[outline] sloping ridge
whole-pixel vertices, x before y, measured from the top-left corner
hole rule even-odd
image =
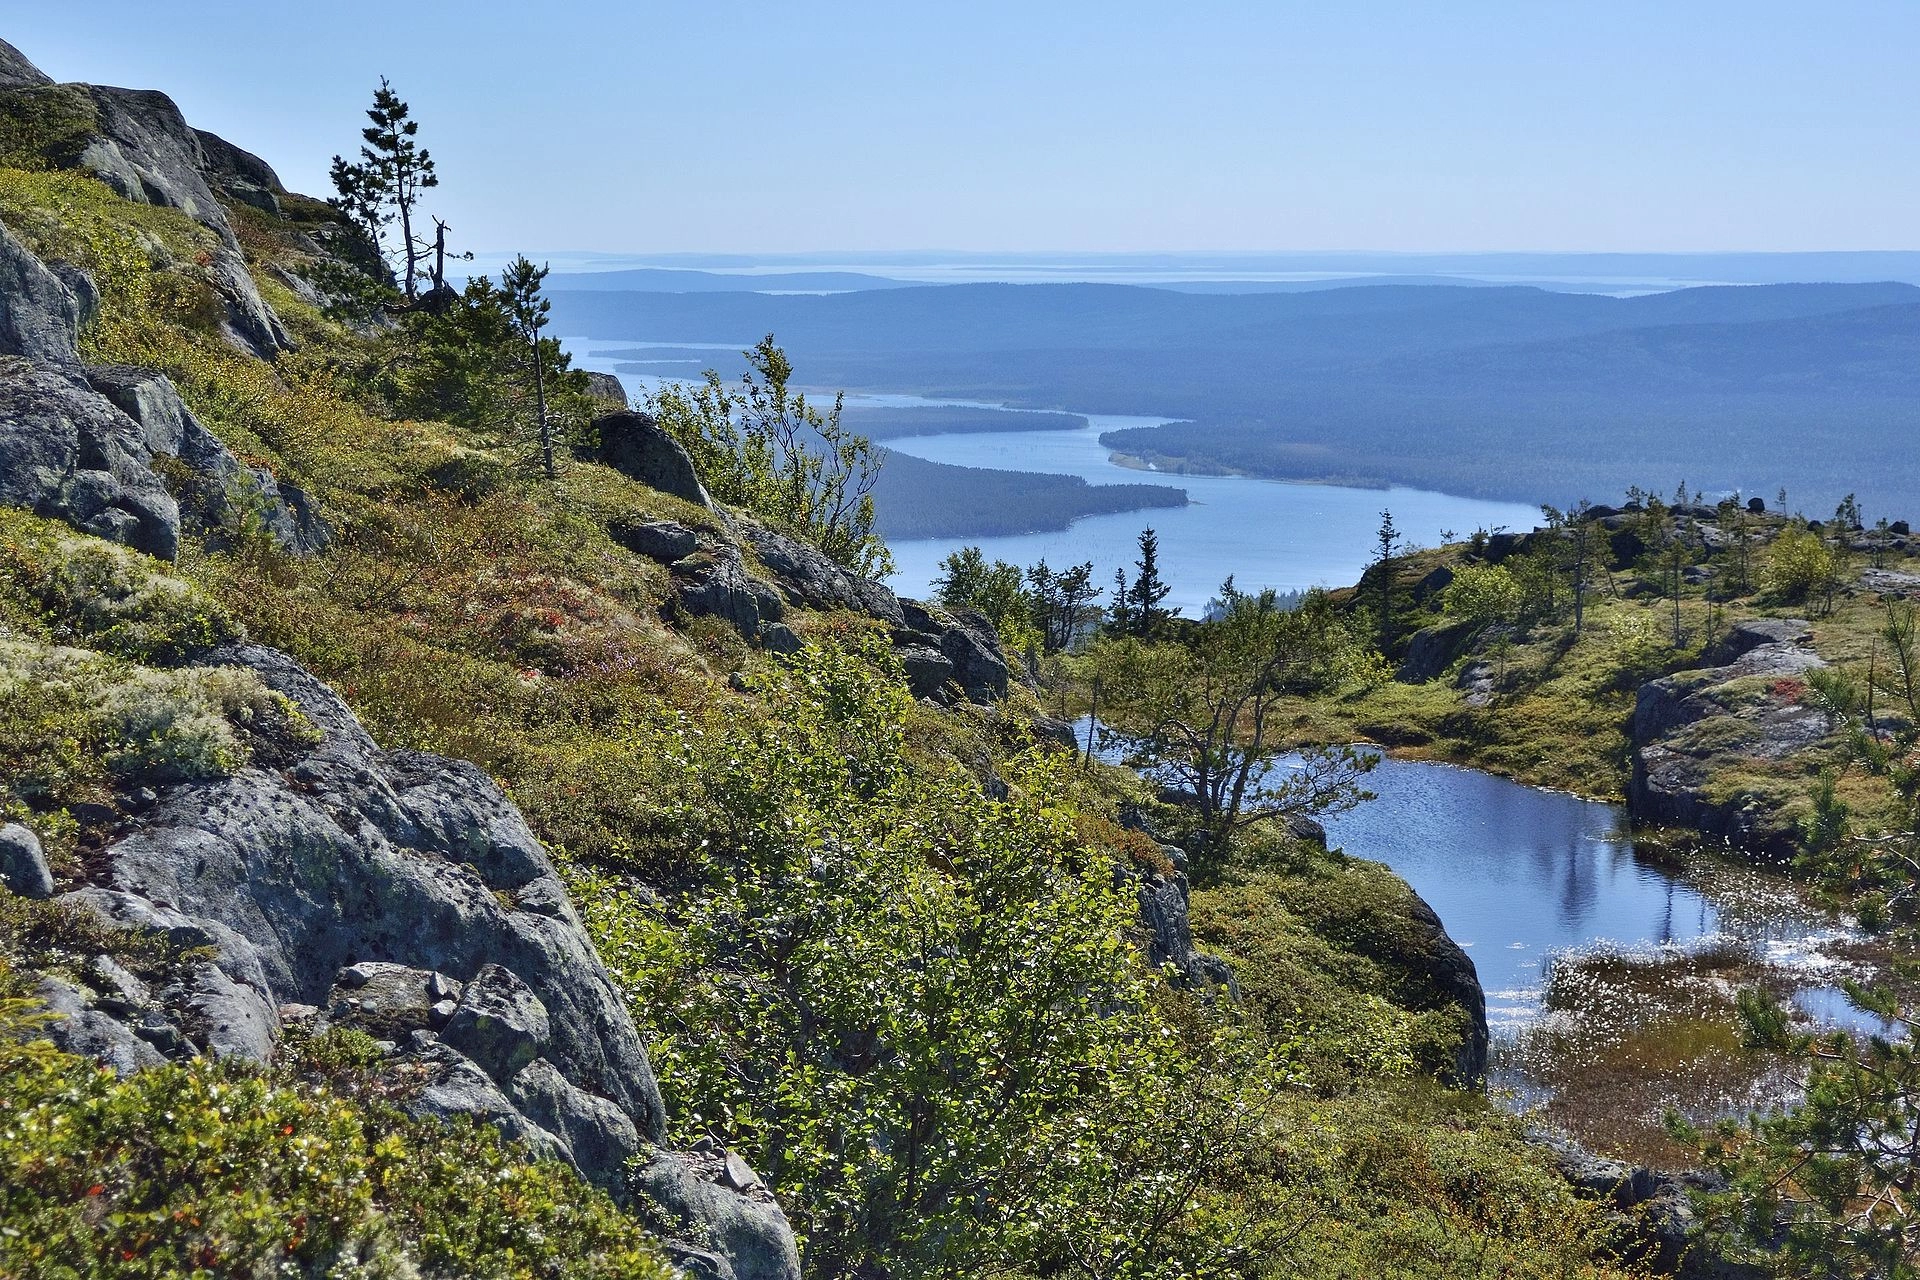
[[[687,1234],[668,1251],[697,1274],[739,1280],[799,1280],[794,1236],[772,1195],[728,1153],[664,1151],[665,1114],[643,1042],[540,843],[500,789],[476,766],[432,755],[381,750],[340,698],[283,652],[241,644],[196,655],[192,666],[243,668],[292,702],[318,733],[228,777],[155,787],[112,818],[84,883],[59,896],[116,924],[165,930],[175,942],[209,949],[182,977],[157,990],[108,962],[83,979],[43,978],[39,994],[56,1014],[51,1037],[126,1072],[194,1052],[264,1062],[293,1025],[357,1025],[386,1037],[395,1061],[416,1066],[427,1083],[407,1105],[422,1113],[475,1116],[573,1166],[623,1201],[643,1193]],[[193,421],[165,379],[136,370],[84,368],[75,341],[91,282],[73,268],[42,263],[0,226],[0,500],[171,559],[181,514],[154,471],[155,457],[171,453],[204,478],[231,481],[232,455]],[[143,192],[156,203],[183,188],[206,192],[217,159],[268,192],[278,185],[235,148],[209,150],[162,95],[87,89],[140,115],[144,129],[110,127],[104,135],[128,171],[168,177]],[[35,92],[49,84],[13,47],[0,42],[0,92]],[[39,849],[28,831],[7,826],[9,847]],[[209,226],[226,225],[217,202],[194,213]],[[236,331],[235,344],[258,353],[261,344]]]

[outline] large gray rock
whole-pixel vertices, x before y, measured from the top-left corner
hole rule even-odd
[[[588,372],[586,375],[589,394],[596,399],[617,405],[624,410],[631,407],[625,388],[616,375],[600,372]]]
[[[1423,936],[1420,958],[1421,976],[1431,983],[1441,999],[1465,1012],[1469,1026],[1455,1053],[1453,1078],[1458,1085],[1476,1085],[1484,1079],[1490,1042],[1485,995],[1474,964],[1467,952],[1450,936],[1438,915],[1423,898],[1409,890],[1410,903],[1409,916]]]
[[[208,161],[197,133],[189,126],[171,97],[157,91],[85,86],[98,114],[98,133],[82,152],[79,164],[129,201],[179,209],[220,235],[229,246],[235,243],[229,220],[205,179]]]
[[[762,622],[776,622],[784,615],[784,605],[775,589],[750,574],[738,550],[722,539],[704,539],[697,554],[677,560],[673,566],[679,604],[689,615],[720,617],[747,639],[759,638]]]
[[[668,1245],[677,1262],[698,1264],[699,1254],[721,1254],[738,1280],[800,1280],[799,1260],[790,1225],[772,1195],[756,1179],[743,1188],[729,1152],[657,1153],[634,1172],[634,1187],[666,1212],[666,1228],[676,1236]]]
[[[813,546],[753,520],[739,516],[734,522],[746,545],[771,574],[790,604],[818,610],[848,610],[865,613],[894,627],[906,626],[898,596],[881,584],[848,571]]]
[[[969,701],[986,705],[1006,697],[1011,675],[993,624],[976,610],[962,609],[950,612],[913,599],[900,598],[896,601],[904,623],[894,634],[896,651],[906,668],[909,686],[916,696],[947,702],[956,688]]]
[[[599,442],[596,455],[599,461],[652,488],[710,510],[714,505],[685,449],[644,412],[623,411],[601,416],[592,422],[592,432]]]
[[[0,39],[0,90],[37,87],[54,83],[51,77],[38,69],[14,45]]]
[[[31,830],[17,822],[0,825],[0,885],[22,897],[42,899],[52,896],[55,886],[53,876],[39,840]]]
[[[65,370],[77,369],[76,343],[82,316],[81,302],[71,288],[0,224],[0,355],[20,356],[39,364]]]
[[[189,127],[171,98],[159,92],[83,85],[60,90],[83,96],[77,100],[92,109],[92,132],[74,155],[55,158],[90,173],[128,201],[177,208],[210,230],[217,240],[202,264],[226,309],[221,331],[233,344],[264,358],[292,345],[284,326],[260,296],[241,254],[229,218],[208,180],[231,178],[242,197],[263,173],[277,185],[263,161],[206,134],[218,146],[211,157],[201,134]],[[8,57],[0,54],[0,91],[38,86],[9,84]]]
[[[495,1080],[510,1081],[545,1050],[551,1038],[551,1023],[545,1005],[517,975],[500,964],[485,965],[465,987],[464,993],[441,1034],[447,1043],[477,1063]]]
[[[300,706],[325,739],[280,770],[247,769],[232,777],[171,788],[103,853],[112,888],[73,894],[113,918],[203,936],[217,948],[217,964],[234,982],[259,992],[267,1007],[327,1002],[341,970],[363,961],[384,961],[468,981],[510,969],[548,1018],[540,1050],[575,1086],[611,1102],[641,1134],[657,1138],[664,1122],[658,1091],[631,1018],[572,910],[520,910],[516,899],[537,886],[553,890],[546,901],[565,901],[550,863],[518,813],[483,774],[471,765],[408,753],[381,753],[336,697],[282,654],[251,646],[218,652],[211,661],[247,667]],[[526,1065],[514,1049],[487,1063],[501,1071]]]
[[[471,764],[378,748],[342,701],[284,654],[252,645],[214,652],[205,661],[248,668],[298,705],[323,738],[266,768],[171,788],[119,830],[98,858],[107,881],[61,898],[121,925],[161,930],[179,945],[211,947],[214,957],[137,1009],[123,992],[55,991],[61,1041],[127,1070],[194,1049],[257,1060],[272,1052],[276,1011],[327,1007],[329,1020],[385,1033],[424,1079],[406,1105],[419,1115],[471,1115],[575,1167],[619,1198],[641,1189],[690,1238],[738,1277],[796,1277],[797,1254],[787,1221],[763,1187],[736,1188],[709,1154],[655,1151],[635,1184],[628,1163],[664,1135],[663,1105],[639,1035],[538,841],[495,785]]]
[[[697,534],[685,525],[669,520],[640,521],[625,519],[617,519],[609,524],[608,531],[613,540],[632,551],[664,564],[671,564],[692,555],[701,545]]]
[[[1803,761],[1805,772],[1827,759],[1835,726],[1830,713],[1800,696],[1806,674],[1827,665],[1811,647],[1811,625],[1801,619],[1757,619],[1739,623],[1706,656],[1714,665],[1653,680],[1639,688],[1630,730],[1635,752],[1627,799],[1636,818],[1694,828],[1755,851],[1789,856],[1796,848],[1796,835],[1776,796],[1759,789],[1722,785],[1720,778],[1763,776]]]
[[[1462,620],[1422,628],[1410,638],[1402,661],[1394,678],[1401,683],[1424,683],[1442,674],[1460,654],[1475,630],[1474,624]]]
[[[173,559],[179,546],[178,506],[152,469],[153,454],[140,427],[104,397],[54,371],[38,369],[18,360],[0,360],[0,503],[25,508],[164,559]]]
[[[265,468],[245,468],[219,439],[204,427],[182,401],[172,382],[166,376],[130,366],[90,366],[84,371],[88,383],[139,424],[148,448],[155,454],[175,457],[186,464],[188,477],[175,494],[187,528],[220,544],[240,525],[254,522],[280,545],[295,554],[311,554],[326,548],[333,534],[304,490],[279,480]]]
[[[194,133],[204,158],[203,175],[219,192],[234,201],[250,205],[270,214],[278,215],[281,211],[280,198],[286,191],[273,169],[262,159],[209,132],[196,129]]]
[[[1757,1280],[1774,1273],[1770,1268],[1731,1262],[1722,1257],[1692,1202],[1693,1193],[1725,1191],[1725,1183],[1714,1175],[1698,1172],[1676,1174],[1597,1155],[1555,1130],[1530,1125],[1525,1136],[1529,1143],[1545,1151],[1556,1171],[1581,1198],[1603,1203],[1614,1226],[1614,1236],[1623,1261],[1649,1268],[1652,1274],[1673,1276],[1680,1280]]]

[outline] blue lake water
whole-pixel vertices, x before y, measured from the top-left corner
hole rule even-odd
[[[1271,481],[1235,476],[1173,476],[1135,470],[1113,463],[1098,439],[1101,432],[1170,421],[1162,418],[1092,415],[1086,429],[933,435],[888,441],[888,448],[953,465],[1080,476],[1093,484],[1164,483],[1188,492],[1189,507],[1087,517],[1062,531],[972,539],[917,539],[890,543],[898,571],[889,584],[906,596],[926,596],[941,560],[960,545],[977,544],[988,557],[1027,566],[1043,558],[1056,568],[1091,560],[1103,585],[1136,555],[1135,538],[1149,524],[1159,533],[1162,573],[1172,588],[1169,603],[1196,617],[1229,573],[1242,590],[1348,585],[1355,581],[1371,556],[1382,509],[1390,510],[1402,534],[1418,544],[1435,545],[1446,530],[1464,536],[1476,528],[1531,529],[1538,521],[1538,509],[1524,504],[1486,501],[1409,488],[1371,489]],[[737,353],[743,345],[562,339],[578,367],[612,373],[617,362],[604,352],[683,347]],[[618,373],[631,395],[698,375],[698,364],[675,355],[654,374]],[[898,407],[983,404],[892,394],[848,394],[847,405]],[[739,362],[716,361],[724,372]]]
[[[1834,989],[1819,946],[1848,934],[1836,917],[1808,905],[1787,880],[1767,873],[1731,867],[1690,870],[1637,852],[1622,807],[1526,786],[1469,768],[1385,758],[1364,781],[1377,798],[1325,820],[1330,844],[1388,865],[1428,902],[1474,961],[1487,996],[1489,1020],[1496,1032],[1515,1029],[1539,1016],[1546,967],[1553,955],[1607,947],[1639,952],[1715,939],[1737,940],[1778,965],[1803,970],[1809,981],[1798,1003],[1822,1020],[1856,1021]]]

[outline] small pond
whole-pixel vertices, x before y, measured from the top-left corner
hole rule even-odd
[[[1794,1094],[1798,1083],[1780,1062],[1741,1047],[1734,1000],[1741,987],[1764,986],[1811,1024],[1880,1031],[1878,1021],[1852,1008],[1837,984],[1846,976],[1871,977],[1861,939],[1848,922],[1817,905],[1789,878],[1699,848],[1677,850],[1669,840],[1637,840],[1622,807],[1531,787],[1471,769],[1384,757],[1365,783],[1376,798],[1326,820],[1330,844],[1389,866],[1426,899],[1475,964],[1486,994],[1492,1043],[1488,1083],[1508,1105],[1537,1110],[1594,1146],[1655,1163],[1685,1159],[1662,1133],[1661,1118],[1670,1107],[1699,1120],[1771,1106]]]

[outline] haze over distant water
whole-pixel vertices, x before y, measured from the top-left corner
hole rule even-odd
[[[1348,252],[1072,254],[886,253],[846,251],[797,254],[643,254],[565,252],[534,256],[552,266],[551,289],[675,291],[837,292],[892,288],[907,284],[1008,283],[1097,283],[1128,284],[1195,292],[1277,292],[1372,284],[1530,285],[1555,291],[1628,295],[1718,284],[1920,282],[1920,252],[1593,254],[1553,253],[1352,253]],[[506,256],[482,255],[475,259],[475,272],[497,271]]]

